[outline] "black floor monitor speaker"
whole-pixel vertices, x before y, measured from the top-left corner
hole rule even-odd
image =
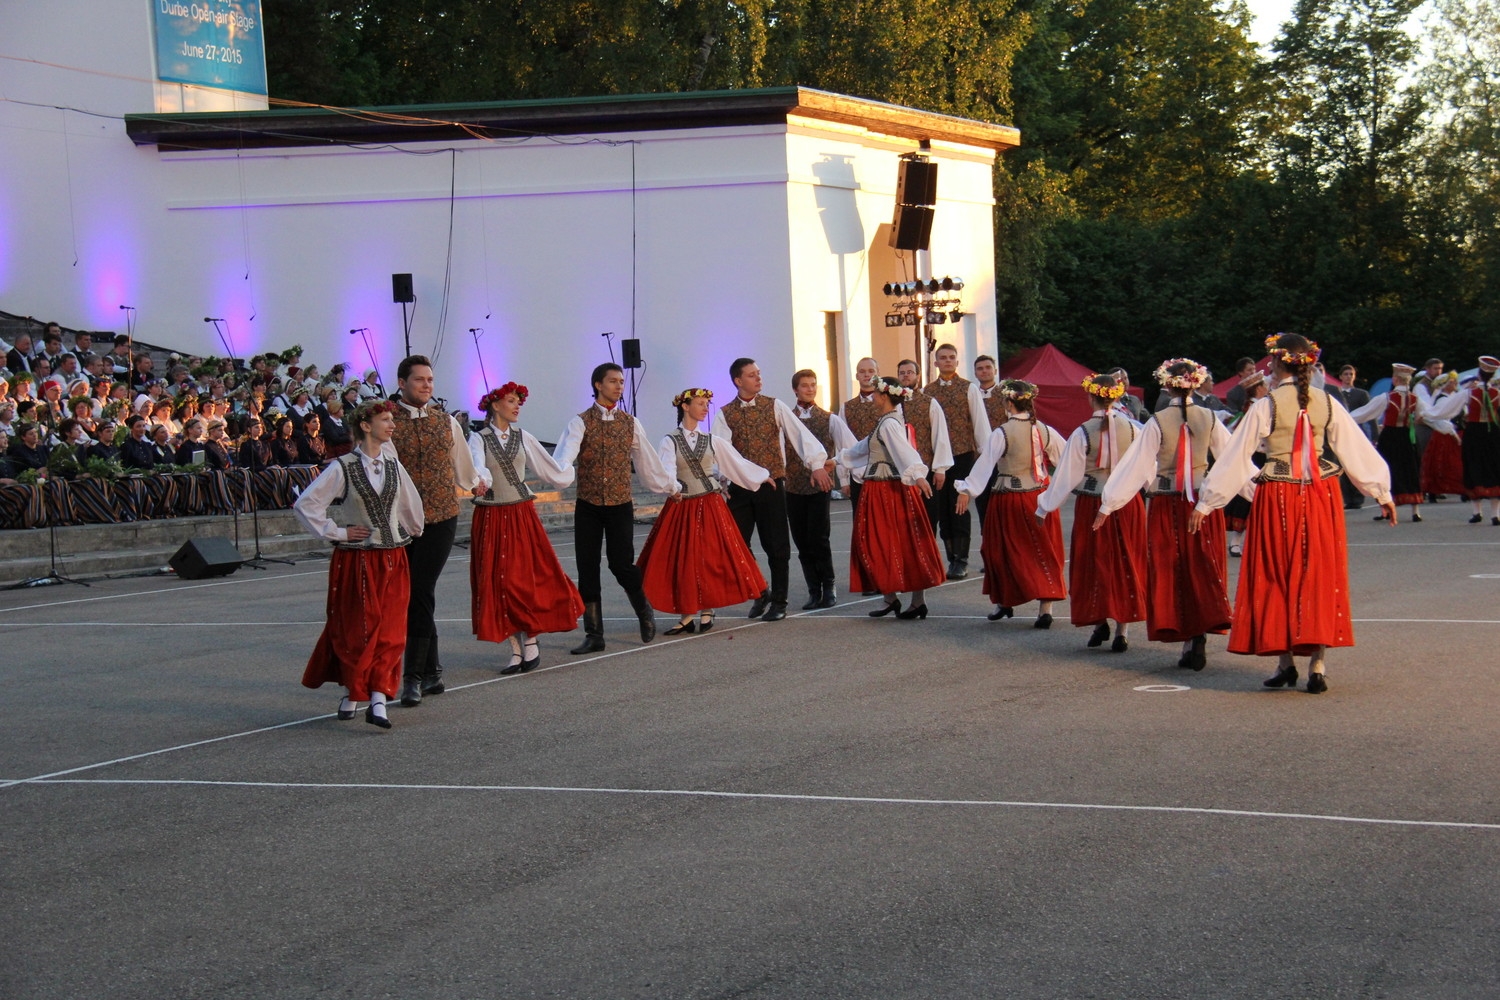
[[[889,242],[890,247],[899,250],[928,250],[934,215],[934,208],[926,206],[909,206],[897,205],[895,211]]]
[[[409,303],[414,302],[413,277],[409,272],[402,274],[392,274],[393,303]]]
[[[637,369],[641,367],[640,340],[632,338],[621,341],[622,361],[622,367],[626,369]]]
[[[169,565],[180,579],[195,580],[229,575],[236,571],[245,560],[239,551],[229,539],[221,537],[208,537],[188,540],[169,560]]]

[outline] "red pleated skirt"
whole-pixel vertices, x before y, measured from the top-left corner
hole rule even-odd
[[[1059,600],[1067,597],[1064,573],[1064,552],[1060,517],[1055,510],[1042,521],[1034,515],[1041,491],[1017,492],[990,492],[982,536],[984,575],[983,592],[996,604],[1013,607],[1035,600]]]
[[[1442,495],[1465,495],[1461,446],[1459,439],[1445,433],[1435,432],[1429,438],[1422,455],[1420,477],[1421,492],[1425,494]]]
[[[916,486],[907,486],[897,479],[864,481],[856,510],[851,538],[850,589],[888,594],[921,590],[937,586],[946,579],[946,572],[923,500]]]
[[[721,494],[714,492],[686,498],[676,496],[668,498],[656,520],[637,560],[646,597],[653,608],[681,615],[736,605],[754,599],[768,587]]]
[[[1069,566],[1070,618],[1075,626],[1098,625],[1110,618],[1118,622],[1134,622],[1146,619],[1146,513],[1144,501],[1138,494],[1124,507],[1114,512],[1096,532],[1091,527],[1101,504],[1099,496],[1079,495],[1075,502]]]
[[[473,634],[482,641],[501,642],[518,633],[535,634],[572,631],[585,608],[574,582],[569,579],[555,553],[531,501],[501,505],[475,504],[471,532],[471,618]]]
[[[1258,486],[1244,545],[1233,627],[1228,645],[1230,652],[1266,656],[1285,654],[1310,655],[1320,646],[1354,646],[1348,591],[1347,554],[1342,494],[1337,479],[1325,479],[1309,485],[1265,481]]]
[[[330,563],[325,625],[305,669],[301,684],[312,689],[331,682],[347,687],[350,699],[367,701],[374,690],[393,700],[398,694],[407,634],[407,610],[410,582],[406,549],[360,549],[335,546]]]
[[[1206,516],[1197,533],[1188,532],[1188,520],[1194,505],[1178,494],[1153,495],[1148,505],[1147,532],[1148,571],[1147,628],[1150,641],[1180,642],[1209,633],[1221,634],[1229,629],[1232,617],[1227,594],[1227,558],[1224,516],[1219,509]]]

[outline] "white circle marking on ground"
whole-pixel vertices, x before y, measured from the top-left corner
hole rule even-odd
[[[1133,691],[1148,693],[1173,693],[1192,690],[1189,686],[1174,684],[1150,684],[1133,687]]]

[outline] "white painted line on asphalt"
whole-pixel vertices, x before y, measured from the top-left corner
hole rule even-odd
[[[326,566],[314,571],[276,574],[272,575],[257,574],[235,579],[148,590],[138,590],[127,593],[26,605],[0,609],[6,613],[20,611],[146,596],[163,593],[176,593],[182,591],[274,580],[279,581],[291,578],[317,575],[326,576],[328,572]]]
[[[202,787],[328,790],[435,791],[674,797],[805,803],[1065,810],[1173,814],[1316,821],[1404,827],[1500,831],[1500,823],[1406,819],[1203,807],[976,799],[942,799],[728,791],[697,789],[657,789],[569,786],[464,785],[390,783],[278,782],[188,779],[89,779],[32,779],[27,783],[54,785],[179,786]]]

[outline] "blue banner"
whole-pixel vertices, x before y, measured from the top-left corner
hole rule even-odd
[[[267,93],[264,45],[260,0],[150,0],[154,10],[157,57],[157,77],[162,81],[192,84],[262,95]]]

